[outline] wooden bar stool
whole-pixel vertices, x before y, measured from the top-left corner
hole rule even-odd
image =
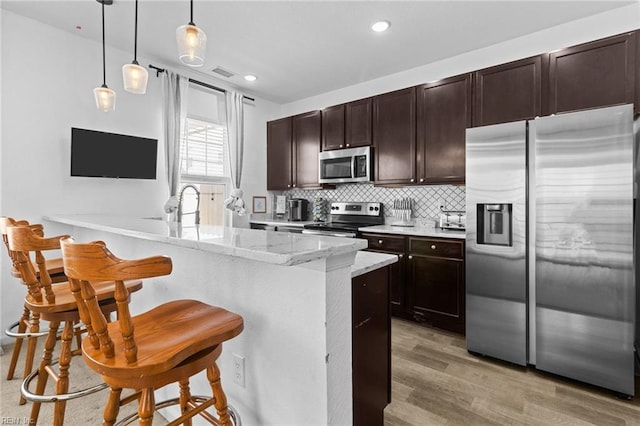
[[[235,313],[194,300],[178,300],[165,303],[137,316],[130,316],[128,291],[122,281],[126,279],[140,279],[168,275],[172,270],[172,260],[164,255],[135,260],[122,260],[112,254],[103,242],[75,243],[71,237],[61,239],[64,268],[81,310],[82,318],[89,331],[82,343],[83,358],[89,367],[98,373],[112,389],[104,411],[104,425],[114,425],[120,406],[137,399],[139,425],[151,426],[155,408],[166,404],[155,404],[154,390],[174,382],[179,383],[180,397],[171,401],[180,404],[182,415],[169,424],[191,424],[192,416],[199,414],[212,424],[232,425],[230,410],[220,382],[220,373],[215,361],[222,351],[222,343],[240,334],[243,329],[243,318]],[[99,308],[95,295],[95,287],[92,283],[101,280],[115,280],[115,297],[118,308],[118,320],[108,324]],[[189,378],[205,369],[212,389],[213,398],[191,396],[189,388]],[[121,399],[122,388],[135,389],[133,395]],[[217,418],[205,410],[213,405],[217,410]]]
[[[15,371],[24,339],[42,337],[49,333],[40,331],[40,322],[39,313],[32,313],[25,304],[21,318],[12,324],[5,330],[5,334],[10,337],[16,339],[12,351],[11,359],[6,378],[11,381],[14,377]],[[12,267],[11,274],[20,280],[21,276],[15,264],[15,256],[8,246],[7,231],[7,226],[30,226],[35,230],[42,233],[42,225],[29,225],[29,222],[25,220],[18,220],[8,217],[0,217],[0,233],[12,263]],[[45,266],[50,277],[53,283],[66,282],[61,258],[56,258],[45,261]],[[27,352],[24,365],[23,380],[31,373],[33,366],[34,352]],[[20,394],[20,405],[24,404],[27,400]],[[35,274],[39,275],[38,270]]]
[[[10,226],[6,228],[9,248],[15,256],[15,260],[21,279],[28,289],[28,293],[25,299],[25,305],[32,313],[49,322],[49,329],[45,343],[43,356],[38,369],[26,377],[21,388],[22,394],[33,403],[30,418],[30,424],[37,424],[41,402],[55,402],[53,425],[58,426],[64,424],[64,413],[67,400],[77,398],[106,388],[105,383],[80,391],[69,393],[69,368],[72,356],[80,354],[80,349],[72,350],[72,338],[77,332],[73,327],[80,322],[79,307],[68,282],[52,284],[42,251],[60,249],[60,236],[45,238],[36,226]],[[114,294],[114,282],[96,282],[95,285],[98,308],[106,317],[117,310]],[[51,360],[58,337],[58,331],[61,323],[63,326],[57,372],[53,367],[56,361]],[[142,286],[141,280],[133,280],[122,284],[129,293],[139,290]],[[55,382],[55,395],[43,395],[50,375]],[[27,341],[28,352],[35,352],[36,339],[30,336]],[[37,377],[36,392],[29,391],[29,383]],[[30,253],[35,253],[39,275],[30,259]]]

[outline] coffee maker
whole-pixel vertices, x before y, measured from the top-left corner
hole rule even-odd
[[[290,221],[303,221],[307,220],[308,208],[308,200],[300,198],[293,198],[288,200],[289,218]]]

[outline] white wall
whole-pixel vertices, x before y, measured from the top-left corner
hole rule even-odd
[[[536,55],[640,28],[640,1],[632,5],[571,22],[495,45],[463,54],[431,64],[415,68],[384,77],[298,101],[283,105],[279,118],[326,107],[420,84]],[[425,40],[425,43],[438,43],[438,40]],[[544,7],[543,1],[540,7]]]
[[[62,213],[99,213],[143,217],[164,215],[162,207],[168,195],[164,166],[164,154],[161,124],[161,81],[150,71],[147,94],[133,95],[123,90],[120,66],[132,60],[132,53],[106,47],[107,85],[117,92],[116,109],[109,113],[98,111],[94,104],[93,88],[102,84],[102,44],[4,10],[0,9],[1,68],[0,73],[1,94],[0,159],[0,214],[39,222],[43,215]],[[157,180],[146,180],[70,177],[70,127],[78,127],[159,139]],[[250,210],[252,195],[266,195],[266,122],[280,107],[257,98],[253,104],[245,104],[245,177],[243,187]],[[13,286],[15,279],[9,276],[8,256],[1,254],[1,325],[2,329],[19,318],[23,288]],[[247,220],[234,220],[235,226],[247,226]],[[142,65],[150,62],[144,58],[138,58]],[[219,82],[209,81],[216,86],[225,88]],[[150,61],[155,65],[163,67],[161,63]],[[44,231],[49,235],[56,230]]]

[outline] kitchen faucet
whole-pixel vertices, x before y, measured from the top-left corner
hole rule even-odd
[[[200,193],[196,186],[190,184],[186,184],[181,190],[179,194],[179,200],[177,214],[177,222],[181,224],[183,214],[195,214],[195,223],[197,226],[200,222],[200,214],[199,210],[200,198]],[[197,200],[196,209],[194,212],[183,213],[182,210],[183,196],[184,192],[187,188],[191,188],[195,191]]]

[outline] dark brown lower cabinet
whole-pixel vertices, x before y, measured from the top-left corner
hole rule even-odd
[[[460,241],[446,241],[438,239],[417,238],[409,237],[409,253],[407,261],[411,283],[408,298],[411,313],[416,321],[428,323],[437,327],[464,334],[465,305],[464,268],[464,243]]]
[[[384,424],[384,409],[391,400],[391,333],[389,291],[389,265],[354,278],[352,282],[352,362],[353,384],[353,425],[372,426]]]
[[[362,236],[368,240],[368,251],[397,255],[399,258],[397,262],[389,266],[390,270],[389,278],[391,310],[393,315],[400,315],[406,311],[406,302],[405,297],[406,293],[405,286],[405,260],[406,242],[404,236],[380,235],[366,234]]]
[[[413,237],[385,234],[371,234],[367,233],[362,236],[369,241],[368,250],[399,255],[399,262],[390,267],[390,293],[391,313],[395,316],[463,334],[465,333],[465,311],[464,240],[439,238]]]

